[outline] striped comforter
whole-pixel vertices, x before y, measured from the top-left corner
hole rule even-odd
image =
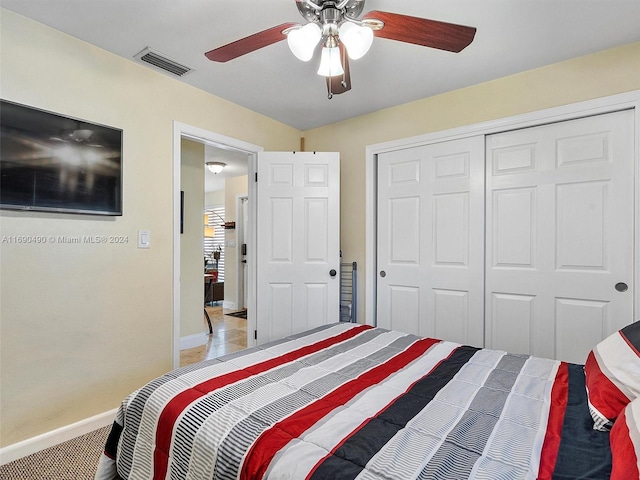
[[[607,478],[611,467],[607,433],[592,430],[585,394],[583,367],[552,360],[483,349],[356,324],[340,324],[327,326],[235,354],[176,370],[152,381],[124,401],[105,450],[116,462],[103,461],[96,478],[109,478],[109,468],[125,479],[402,479],[504,479],[567,478]]]

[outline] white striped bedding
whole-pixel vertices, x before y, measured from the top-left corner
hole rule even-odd
[[[151,479],[399,479],[509,479],[570,478],[577,462],[592,472],[592,478],[609,478],[608,433],[592,431],[589,425],[583,439],[571,422],[579,423],[590,417],[584,391],[583,368],[552,360],[477,348],[361,325],[347,323],[328,326],[228,356],[173,371],[154,380],[130,396],[121,407],[96,478]],[[575,457],[571,444],[577,440],[595,451]]]

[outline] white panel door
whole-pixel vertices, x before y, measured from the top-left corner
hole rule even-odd
[[[483,319],[484,231],[484,138],[480,136],[386,153],[378,155],[378,233],[377,326],[396,330],[481,346],[484,341]]]
[[[633,291],[633,226],[634,186],[633,113],[625,111],[487,136],[486,171],[487,261],[486,284],[486,343],[488,347],[582,363],[586,361],[587,353],[598,341],[632,321]]]
[[[257,236],[259,257],[257,263],[257,309],[256,313],[257,343],[262,343],[330,323],[339,322],[339,278],[340,260],[339,256],[340,214],[340,161],[338,153],[284,152],[263,152],[258,154],[257,217]]]

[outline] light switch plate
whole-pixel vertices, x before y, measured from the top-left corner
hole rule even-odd
[[[138,248],[150,248],[150,230],[139,230],[138,233]]]

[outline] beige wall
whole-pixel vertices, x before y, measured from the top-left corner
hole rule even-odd
[[[640,42],[575,59],[410,103],[305,132],[305,150],[339,151],[341,155],[341,246],[346,262],[358,261],[358,321],[364,321],[365,263],[365,147],[369,145],[429,133],[596,98],[640,89]]]
[[[181,271],[180,282],[180,338],[203,333],[205,329],[205,324],[203,312],[204,296],[203,280],[204,262],[203,239],[204,228],[203,213],[205,200],[204,187],[204,144],[188,140],[182,138],[181,145],[181,191],[185,191],[184,200],[184,228],[180,240],[181,260],[180,267]]]
[[[172,323],[173,207],[172,198],[173,160],[173,121],[178,121],[273,150],[295,150],[302,132],[181,83],[168,77],[3,9],[0,15],[0,94],[1,98],[123,129],[123,216],[115,217],[0,211],[0,230],[2,236],[116,235],[129,236],[127,244],[0,244],[0,440],[2,447],[41,434],[117,407],[126,395],[152,378],[172,368]],[[151,230],[151,249],[137,249],[137,230]]]
[[[209,192],[205,194],[205,207],[224,206],[225,200],[224,190],[217,190],[219,191]]]

